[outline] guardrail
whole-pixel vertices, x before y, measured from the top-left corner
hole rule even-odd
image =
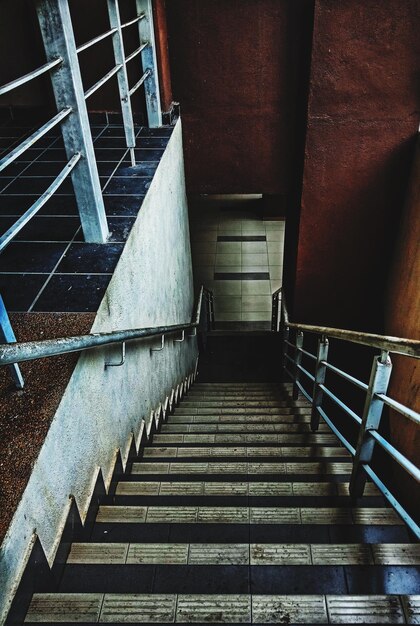
[[[311,428],[314,432],[318,430],[320,419],[324,420],[353,457],[353,468],[350,483],[350,496],[357,498],[363,495],[367,478],[370,478],[418,539],[420,539],[420,527],[390,491],[372,467],[372,459],[375,446],[379,445],[385,453],[401,466],[415,481],[420,482],[420,470],[388,441],[379,431],[384,404],[416,424],[420,425],[420,414],[391,398],[387,394],[392,368],[390,353],[396,353],[409,357],[420,358],[420,341],[345,330],[290,322],[283,292],[280,288],[272,295],[272,330],[283,334],[282,363],[284,370],[293,382],[293,396],[296,400],[300,392],[312,404],[311,421]],[[371,347],[380,351],[373,359],[369,383],[364,382],[328,362],[329,340],[332,338],[352,343]],[[365,393],[365,400],[363,413],[360,417],[342,400],[325,385],[327,371],[331,371]],[[346,438],[323,408],[324,396],[328,397],[358,428],[358,437],[355,445]],[[317,355],[304,348],[304,340],[305,332],[319,336]],[[303,355],[314,363],[313,374],[301,364]],[[302,383],[302,375],[312,387],[312,395],[307,391]],[[290,330],[294,330],[294,342],[291,338]]]

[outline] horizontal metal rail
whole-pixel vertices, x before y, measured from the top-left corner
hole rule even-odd
[[[325,361],[321,361],[320,363],[341,377],[350,382],[356,386],[366,391],[368,390],[368,385],[340,369],[336,367]]]
[[[90,97],[118,72],[123,68],[122,64],[118,64],[113,68],[104,76],[87,90],[84,95],[86,100]]]
[[[151,74],[151,70],[147,70],[142,76],[138,82],[129,90],[129,95],[132,96],[137,90],[145,81]]]
[[[301,365],[300,364],[296,364],[296,365],[300,371],[301,371],[313,382],[315,381],[315,377],[307,370]]]
[[[118,30],[117,28],[113,28],[109,30],[84,43],[77,47],[77,53],[80,53],[94,45],[99,42],[109,37],[119,31]]]
[[[418,525],[402,506],[385,485],[371,467],[367,464],[363,464],[363,468],[367,475],[378,488],[394,509],[418,540],[420,540],[420,528]]]
[[[150,43],[146,42],[139,47],[131,53],[125,58],[125,62],[127,63],[129,62],[140,54],[149,44]]]
[[[317,359],[317,357],[313,354],[306,350],[287,340],[286,339],[284,343],[285,343],[294,349],[297,350],[308,357],[316,361]]]
[[[320,383],[319,388],[331,399],[345,412],[355,421],[359,424],[362,424],[362,419],[353,411],[345,404],[333,393],[324,385]]]
[[[34,79],[48,72],[52,69],[63,63],[63,59],[60,57],[48,63],[47,63],[23,76],[8,83],[0,87],[0,96],[1,96],[9,92]]]
[[[418,482],[420,482],[420,470],[410,461],[403,455],[389,442],[381,435],[376,431],[368,431],[368,433],[390,456],[409,474]]]
[[[306,398],[309,402],[312,402],[312,398],[304,388],[300,381],[296,381],[296,384],[302,393]]]
[[[105,333],[96,333],[38,341],[4,344],[0,345],[0,365],[5,365],[65,354],[113,344],[170,334],[197,328],[200,322],[204,288],[201,288],[193,321],[189,323],[148,328],[118,330]]]
[[[75,154],[70,160],[55,179],[51,185],[47,189],[38,199],[0,238],[0,252],[6,247],[17,234],[46,203],[57,190],[68,176],[80,160],[81,156],[80,154]]]
[[[146,17],[144,13],[142,13],[135,18],[129,21],[124,23],[121,25],[121,29],[127,28],[128,27],[139,22]]]
[[[309,333],[322,335],[340,340],[367,346],[389,352],[402,354],[420,359],[420,341],[416,340],[391,336],[385,336],[377,334],[341,329],[331,327],[303,324],[291,322],[289,319],[284,296],[282,296],[281,301],[284,323],[286,327]]]
[[[317,410],[323,419],[348,451],[354,456],[356,452],[356,450],[333,423],[326,413],[321,407],[317,407]]]
[[[72,111],[72,110],[69,106],[61,111],[31,135],[22,142],[2,159],[0,159],[0,172],[8,166],[46,134],[53,128],[62,122]]]
[[[379,398],[383,403],[395,410],[415,423],[419,425],[420,423],[420,414],[383,394],[375,394],[375,397]]]

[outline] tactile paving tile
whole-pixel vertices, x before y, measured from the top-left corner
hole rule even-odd
[[[185,482],[162,482],[160,485],[159,495],[164,496],[172,495],[183,496],[196,496],[204,494],[204,483],[200,482],[193,482],[189,483]]]
[[[206,482],[204,485],[204,494],[210,496],[244,496],[248,495],[248,483],[238,482],[229,482],[225,483],[221,482]]]
[[[403,523],[401,519],[393,509],[385,508],[368,508],[358,508],[352,510],[354,522],[356,524],[363,524],[398,525],[402,525]]]
[[[320,544],[318,545],[311,545],[312,561],[314,565],[369,565],[373,564],[373,559],[369,544]]]
[[[336,483],[325,483],[298,482],[292,483],[293,494],[297,496],[333,496],[337,495],[337,488]]]
[[[165,543],[155,544],[130,544],[127,559],[127,564],[162,564],[166,565],[179,564],[187,564],[189,547],[188,544]]]
[[[361,596],[327,596],[327,606],[331,624],[401,624],[405,623],[404,615],[399,597],[390,595],[375,595]]]
[[[263,595],[254,595],[252,598],[252,606],[253,622],[259,624],[328,624],[328,618],[324,596],[319,596],[303,595],[299,596]]]
[[[138,463],[133,463],[132,474],[169,474],[169,463],[154,463],[140,462]]]
[[[292,484],[280,482],[276,483],[270,482],[250,482],[248,489],[250,496],[293,496],[292,488]]]
[[[103,505],[99,507],[96,519],[96,523],[143,523],[146,521],[147,507],[135,506],[125,507],[127,506],[113,506]]]
[[[351,474],[352,468],[352,463],[317,462],[308,462],[306,463],[287,463],[287,473],[290,474]]]
[[[75,622],[96,623],[99,617],[104,594],[72,594],[50,593],[44,593],[42,594],[34,594],[25,620],[27,622],[42,622],[46,623]]]
[[[252,524],[300,524],[301,521],[299,508],[279,507],[251,507],[250,512],[250,520]]]
[[[372,545],[373,557],[376,565],[420,565],[420,543],[412,544],[382,544]]]
[[[311,551],[309,545],[301,544],[251,544],[250,551],[251,565],[307,565],[311,564]]]
[[[249,509],[246,507],[199,507],[198,516],[198,522],[201,523],[219,523],[217,524],[230,523],[241,524],[249,522]]]
[[[155,496],[159,494],[159,490],[160,482],[118,482],[115,493],[122,496]]]
[[[128,550],[128,544],[120,543],[73,543],[67,559],[68,564],[94,563],[99,564],[125,564]]]
[[[408,624],[416,625],[420,625],[420,595],[408,595],[400,597],[401,598]]]
[[[106,594],[104,600],[100,616],[100,623],[114,623],[118,622],[127,623],[172,623],[175,621],[176,599],[175,595],[152,594],[148,595],[142,594],[135,595],[131,594]]]
[[[308,508],[301,508],[301,518],[303,524],[353,524],[351,509],[339,508],[319,508],[312,507]]]
[[[230,594],[228,595],[179,595],[177,604],[176,619],[176,623],[233,623],[237,624],[242,623],[251,623],[251,596]]]
[[[261,463],[254,462],[254,463],[250,462],[248,465],[248,474],[286,474],[286,463],[265,463],[261,462]]]
[[[148,507],[146,522],[151,523],[193,523],[197,521],[197,514],[198,510],[197,507],[163,507],[158,506],[156,507]]]
[[[189,548],[188,564],[193,565],[249,565],[249,544],[191,544]]]

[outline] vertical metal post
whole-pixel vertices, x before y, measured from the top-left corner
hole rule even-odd
[[[350,495],[355,498],[362,497],[366,481],[366,474],[361,465],[371,463],[375,443],[374,439],[369,435],[370,431],[378,430],[380,424],[383,408],[383,402],[379,399],[375,397],[375,394],[386,394],[392,370],[392,364],[388,352],[383,351],[380,357],[375,357],[373,363],[363,414],[362,423],[360,427],[350,484]]]
[[[136,0],[137,11],[138,15],[144,13],[145,18],[139,21],[139,34],[140,44],[149,43],[141,53],[143,72],[149,71],[150,72],[144,83],[148,120],[148,124],[150,128],[158,127],[162,125],[162,119],[159,82],[157,67],[156,47],[155,43],[152,0]]]
[[[277,332],[279,331],[280,322],[279,315],[279,294],[276,292],[272,297],[272,323],[271,327],[272,331]]]
[[[311,420],[311,430],[314,432],[318,430],[319,424],[319,414],[318,409],[322,404],[323,396],[323,392],[320,388],[320,385],[325,383],[326,371],[326,365],[322,363],[322,361],[326,362],[328,357],[329,341],[324,335],[319,340],[318,345],[317,360],[316,365],[314,386],[313,386]]]
[[[289,328],[286,324],[283,309],[281,306],[280,313],[280,326],[282,333],[282,367],[284,371],[287,366],[287,359],[286,355],[288,354],[288,346],[286,342],[289,341]]]
[[[3,342],[8,343],[17,342],[2,298],[0,294],[0,340]],[[10,371],[15,385],[18,389],[22,389],[24,386],[24,380],[22,375],[18,364],[14,363],[9,366]]]
[[[115,61],[116,65],[122,66],[117,74],[122,113],[127,147],[130,148],[131,161],[133,166],[136,164],[134,150],[136,143],[133,118],[125,57],[125,53],[118,0],[107,0],[109,19],[111,28],[116,28],[117,30],[112,36]]]
[[[91,242],[104,243],[108,235],[108,227],[94,151],[80,70],[69,8],[67,0],[37,0],[36,5],[39,22],[48,62],[60,56],[64,62],[50,73],[58,111],[66,107],[71,107],[72,113],[62,122],[62,132],[68,160],[79,152],[82,157],[71,175],[85,240]]]
[[[299,388],[297,384],[300,380],[300,371],[299,366],[301,365],[302,357],[302,352],[298,349],[303,347],[304,334],[299,330],[296,335],[295,348],[295,354],[294,358],[295,366],[294,371],[293,394],[293,399],[297,401],[299,394]]]

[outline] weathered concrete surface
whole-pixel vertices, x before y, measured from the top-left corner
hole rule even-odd
[[[316,4],[310,86],[308,121],[300,223],[295,229],[286,229],[286,241],[293,238],[293,246],[298,245],[297,267],[295,274],[289,258],[285,259],[285,272],[295,277],[295,297],[288,300],[295,320],[363,330],[383,331],[383,312],[385,288],[396,234],[404,199],[419,117],[418,110],[420,41],[418,34],[420,7],[418,0],[373,0],[367,3],[362,0],[345,1],[319,0]]]
[[[119,360],[116,348],[94,350],[80,357],[54,418],[20,503],[2,545],[0,556],[0,616],[4,619],[35,528],[50,564],[54,557],[72,493],[83,519],[87,511],[98,470],[102,472],[106,485],[110,480],[118,447],[125,459],[133,432],[137,440],[145,422],[149,424],[153,413],[177,385],[194,370],[197,354],[196,338],[188,338],[182,343],[173,343],[169,338],[164,351],[151,353],[150,347],[158,347],[159,340],[133,342],[128,345],[125,366],[104,369],[104,361],[110,357]],[[184,178],[181,127],[178,122],[146,197],[93,324],[92,332],[183,323],[190,321],[194,305],[190,246]]]
[[[293,161],[295,145],[294,127],[299,96],[301,39],[306,36],[306,14],[312,14],[313,0],[187,0],[171,0],[167,3],[169,43],[174,98],[180,102],[183,116],[187,187],[190,193],[261,193],[286,194],[293,186]]]
[[[400,233],[389,286],[387,307],[386,330],[389,334],[417,339],[420,339],[420,294],[419,290],[420,280],[420,143],[418,140],[402,227]],[[415,359],[393,355],[393,371],[389,391],[390,396],[419,412],[420,412],[420,361]],[[420,432],[415,424],[395,412],[391,411],[390,426],[393,444],[414,463],[419,464]],[[420,500],[420,490],[417,483],[394,463],[392,481],[402,496],[404,504],[414,515],[418,515]]]

